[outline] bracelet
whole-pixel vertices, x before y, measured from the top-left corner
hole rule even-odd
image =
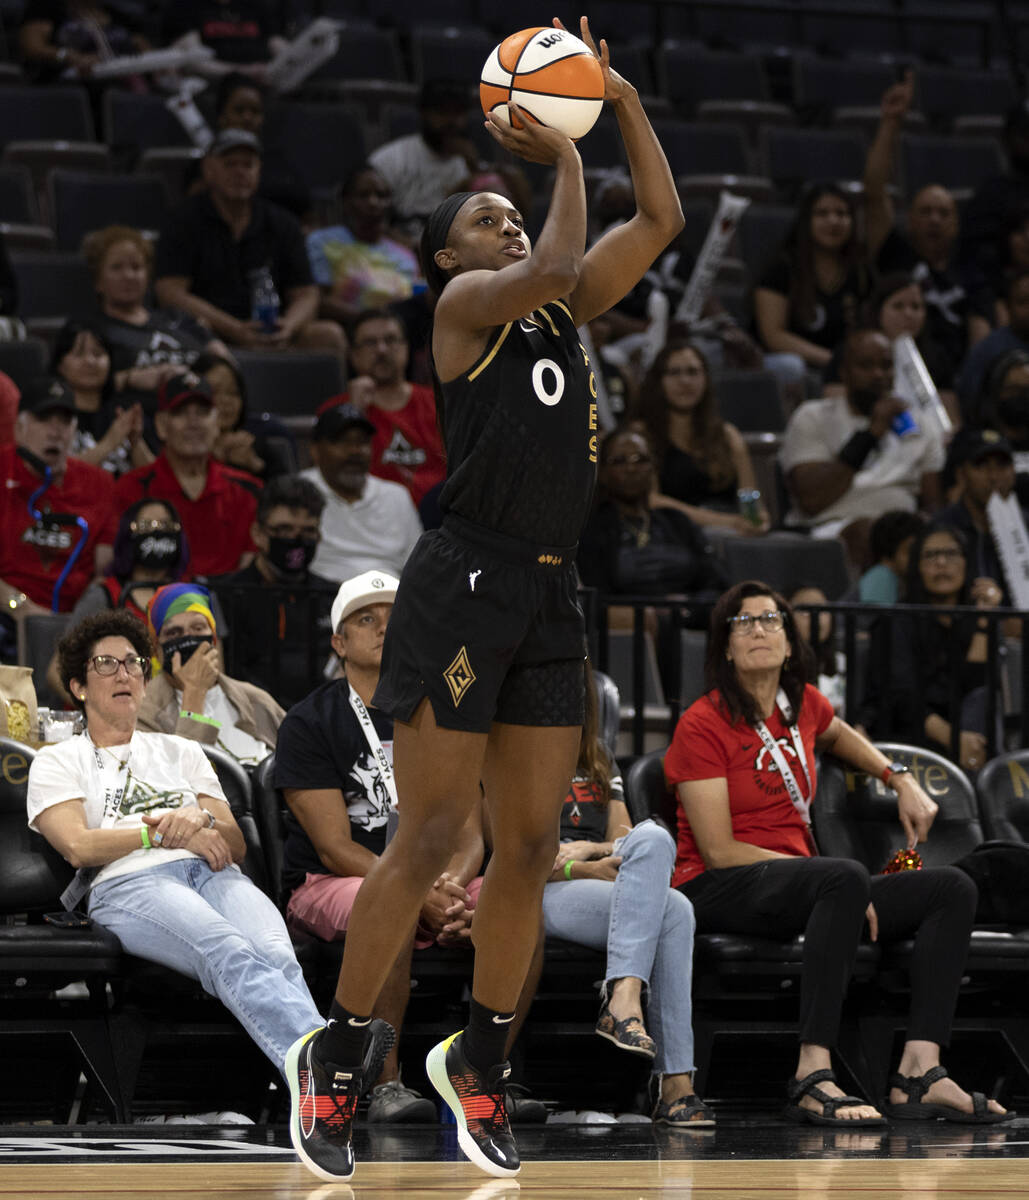
[[[213,718],[208,717],[202,713],[193,712],[183,709],[179,713],[180,718],[184,718],[189,719],[210,725],[220,729],[222,723]]]
[[[214,829],[216,824],[216,819],[214,814],[211,810],[202,809],[208,819],[208,829]]]
[[[149,828],[145,825],[143,825],[140,830],[140,834],[142,847],[148,849],[152,848],[152,845],[149,832]]]
[[[571,881],[572,879],[572,868],[574,860],[568,860],[565,865],[563,871],[565,879]]]

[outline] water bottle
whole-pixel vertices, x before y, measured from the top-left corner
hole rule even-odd
[[[249,272],[248,276],[251,292],[251,307],[252,319],[260,324],[266,332],[275,332],[278,326],[280,311],[280,299],[269,267],[265,266]]]
[[[737,494],[740,512],[748,522],[758,528],[761,523],[760,505],[761,493],[758,489],[738,489]]]

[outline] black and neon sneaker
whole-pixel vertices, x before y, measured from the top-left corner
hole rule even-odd
[[[435,1046],[427,1055],[426,1067],[429,1080],[452,1111],[456,1121],[459,1147],[471,1162],[490,1174],[502,1178],[516,1175],[520,1169],[520,1159],[511,1131],[506,1109],[506,1083],[511,1070],[508,1063],[497,1064],[484,1076],[468,1063],[460,1049],[460,1033],[456,1033]]]
[[[371,1022],[362,1068],[348,1070],[320,1058],[317,1049],[322,1029],[298,1038],[286,1053],[285,1070],[291,1097],[290,1135],[294,1148],[305,1165],[319,1178],[329,1182],[349,1179],[353,1175],[355,1164],[352,1146],[353,1122],[360,1096],[377,1082],[386,1056],[396,1040],[395,1030],[387,1022],[376,1019]]]

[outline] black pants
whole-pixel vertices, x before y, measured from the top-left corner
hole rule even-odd
[[[786,938],[804,934],[799,1041],[832,1048],[837,1041],[841,1008],[851,975],[868,904],[874,903],[878,919],[880,944],[914,936],[910,983],[912,995],[906,1038],[947,1045],[977,901],[976,885],[958,868],[945,867],[870,877],[864,866],[851,860],[815,857],[778,859],[750,865],[706,871],[680,887],[694,905],[698,933],[734,933]]]

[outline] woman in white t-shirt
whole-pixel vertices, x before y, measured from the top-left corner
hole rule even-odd
[[[301,974],[286,927],[275,905],[237,868],[247,849],[213,769],[199,744],[172,734],[137,732],[136,720],[150,674],[152,643],[143,624],[120,608],[90,615],[70,629],[57,646],[61,682],[86,717],[86,733],[40,750],[31,765],[28,786],[28,820],[76,869],[91,919],[117,936],[126,951],[165,965],[196,980],[226,1005],[280,1071],[291,1043],[323,1023]]]

